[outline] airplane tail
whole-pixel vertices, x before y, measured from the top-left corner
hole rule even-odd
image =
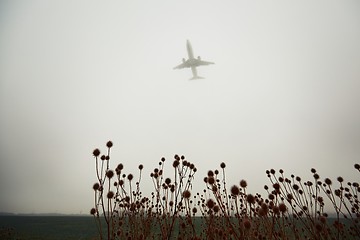
[[[195,80],[200,79],[204,79],[204,77],[199,76],[195,76],[189,79],[190,80]]]

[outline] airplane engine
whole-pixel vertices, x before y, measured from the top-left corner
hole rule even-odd
[[[201,60],[201,58],[202,57],[198,56],[198,60]]]
[[[182,62],[185,63],[185,58],[182,58]]]

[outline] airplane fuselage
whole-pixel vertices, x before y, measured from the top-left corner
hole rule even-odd
[[[190,59],[194,59],[193,51],[192,48],[191,44],[189,40],[187,40],[187,49],[189,61]]]

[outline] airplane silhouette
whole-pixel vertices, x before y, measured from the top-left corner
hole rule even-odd
[[[188,80],[203,79],[203,77],[198,76],[196,67],[204,65],[215,64],[212,62],[202,61],[199,55],[198,58],[194,58],[194,56],[191,44],[189,40],[187,40],[187,45],[186,43],[188,55],[189,60],[185,60],[185,58],[182,59],[183,63],[175,67],[174,68],[174,69],[191,68],[193,75],[193,77]]]

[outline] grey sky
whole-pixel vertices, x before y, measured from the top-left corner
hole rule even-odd
[[[143,187],[150,192],[149,175],[162,156],[166,156],[170,167],[174,153],[183,154],[199,168],[196,180],[202,190],[202,180],[208,170],[218,168],[223,160],[227,165],[228,184],[234,184],[246,178],[251,192],[260,191],[267,182],[265,170],[271,168],[282,168],[289,174],[310,178],[310,167],[316,167],[322,177],[336,177],[341,174],[347,181],[358,178],[352,165],[360,160],[360,1],[164,1],[51,1],[31,0],[27,1],[0,1],[0,211],[27,212],[55,212],[72,213],[87,212],[92,206],[93,193],[91,187],[95,180],[92,149],[105,146],[107,139],[114,142],[112,161],[114,167],[121,161],[125,166],[125,171],[136,173],[138,164],[144,164],[145,181]],[[200,55],[204,60],[213,61],[215,65],[198,68],[198,74],[207,78],[190,82],[191,70],[172,70],[186,55],[186,38],[191,41],[195,56]]]

